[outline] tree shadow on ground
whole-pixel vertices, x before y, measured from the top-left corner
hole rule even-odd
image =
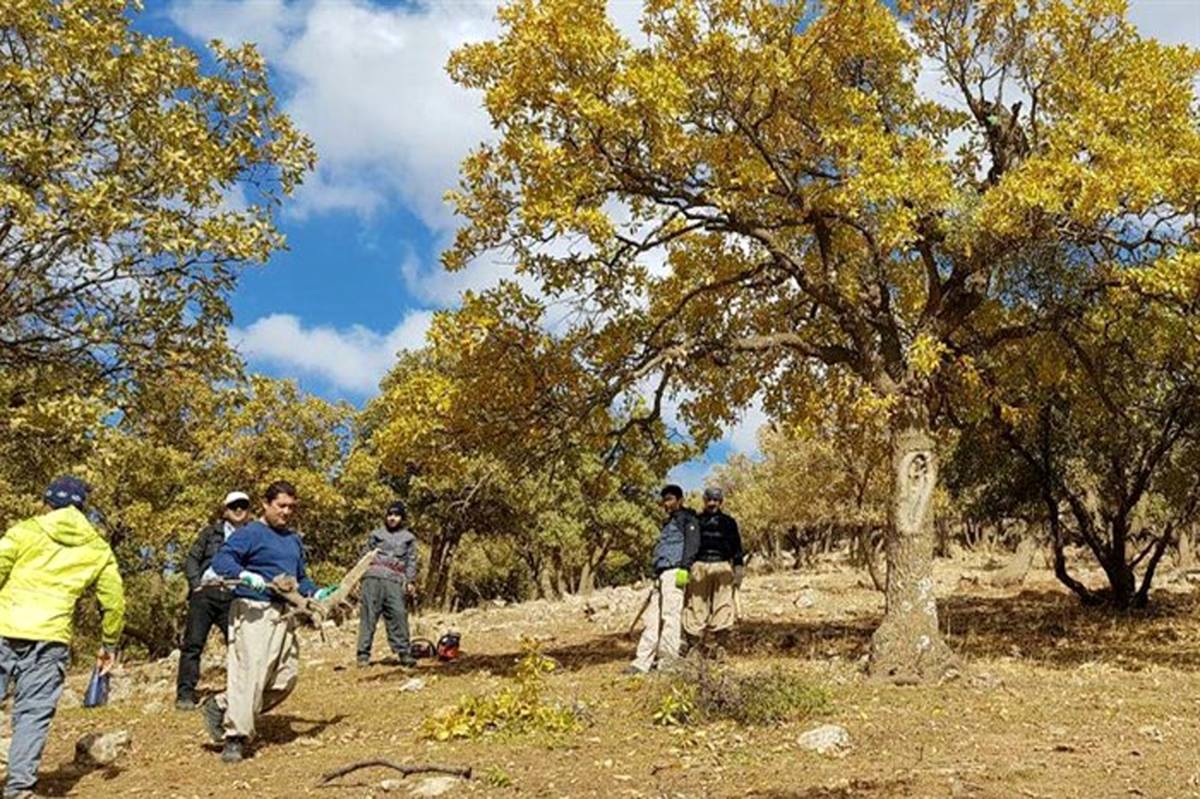
[[[753,790],[743,795],[748,799],[892,799],[899,797],[911,796],[911,781],[907,779],[892,779],[882,780],[855,778],[843,785],[833,786],[817,786],[796,789],[786,788],[775,788],[764,790]]]
[[[1155,665],[1191,671],[1200,670],[1200,623],[1197,619],[1198,601],[1193,595],[1157,594],[1150,608],[1124,612],[1083,606],[1076,598],[1063,592],[1027,590],[1016,596],[950,596],[938,603],[943,630],[951,647],[969,661],[1009,656],[1053,668],[1070,668],[1092,661],[1100,661],[1135,671]],[[869,651],[870,638],[881,617],[871,613],[835,620],[743,619],[719,641],[728,654],[739,656],[776,655],[818,660],[835,657],[856,661]],[[563,644],[547,641],[540,650],[567,671],[611,663],[630,662],[636,642],[619,633],[608,633],[577,643]],[[390,669],[365,677],[370,681],[389,681],[433,674],[455,676],[486,671],[501,676],[510,675],[521,653],[516,645],[510,652],[478,654],[466,650],[458,660],[446,663],[424,661],[418,670]]]
[[[327,729],[341,722],[347,718],[346,714],[339,714],[327,719],[308,719],[290,715],[273,715],[269,713],[260,717],[257,722],[259,736],[254,748],[261,749],[289,744],[301,738],[316,738]]]
[[[377,670],[361,679],[366,682],[382,682],[434,675],[450,677],[487,671],[498,676],[510,676],[521,655],[520,647],[515,647],[512,651],[501,653],[475,653],[465,650],[456,660],[445,662],[423,660],[416,669],[393,668]],[[575,671],[589,666],[629,661],[633,658],[635,642],[618,633],[609,633],[581,642],[569,644],[557,644],[553,641],[545,642],[539,650],[542,654],[556,661],[564,671]]]
[[[964,595],[949,597],[940,603],[942,626],[952,647],[968,658],[1012,657],[1055,668],[1068,668],[1099,660],[1131,671],[1154,666],[1165,666],[1187,671],[1200,670],[1200,624],[1196,623],[1197,599],[1194,595],[1156,593],[1149,608],[1127,611],[1084,606],[1073,596],[1062,592],[1027,590],[1015,596],[991,597]]]
[[[83,777],[96,772],[100,772],[104,780],[111,780],[120,775],[121,769],[116,766],[86,766],[70,762],[58,766],[55,770],[38,774],[37,794],[49,797],[66,796],[71,795],[78,783]]]

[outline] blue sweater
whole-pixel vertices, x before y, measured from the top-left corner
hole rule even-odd
[[[276,575],[289,574],[297,579],[302,596],[312,596],[318,588],[307,576],[303,549],[299,536],[291,530],[276,530],[257,519],[240,528],[231,535],[213,558],[211,567],[221,578],[236,579],[243,570],[260,574],[269,584]],[[233,596],[262,601],[279,600],[269,592],[259,592],[239,584]]]

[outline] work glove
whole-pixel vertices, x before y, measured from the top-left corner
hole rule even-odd
[[[744,566],[733,566],[733,587],[739,589],[741,588],[745,573]]]
[[[314,594],[312,598],[318,601],[322,601],[333,595],[337,591],[339,586],[337,584],[333,584],[321,588]]]
[[[267,582],[264,577],[254,572],[243,570],[238,577],[241,584],[255,591],[265,591],[267,588]]]
[[[675,570],[675,583],[676,587],[681,589],[686,588],[689,581],[689,571],[685,569],[680,568]]]
[[[116,654],[114,649],[106,645],[100,648],[96,658],[96,666],[100,675],[106,675],[112,670],[116,662]]]

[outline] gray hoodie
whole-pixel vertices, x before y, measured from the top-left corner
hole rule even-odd
[[[417,547],[415,536],[405,527],[392,532],[381,527],[368,534],[367,551],[378,548],[379,552],[366,572],[365,577],[375,577],[402,582],[411,582],[415,580],[418,566]]]

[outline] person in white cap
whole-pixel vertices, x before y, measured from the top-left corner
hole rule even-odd
[[[216,625],[227,642],[232,593],[210,567],[213,558],[233,532],[245,524],[250,518],[250,497],[244,492],[235,490],[228,493],[223,501],[221,517],[200,532],[185,561],[184,569],[189,585],[188,614],[179,664],[176,695],[176,708],[180,710],[194,710],[197,706],[195,691],[200,675],[202,653],[212,627]]]

